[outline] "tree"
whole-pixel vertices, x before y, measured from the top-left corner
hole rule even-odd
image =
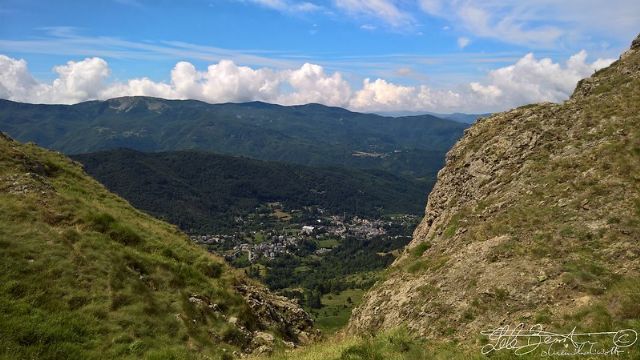
[[[320,293],[317,291],[312,291],[307,294],[307,306],[313,309],[318,309],[322,308],[321,298],[320,297]]]

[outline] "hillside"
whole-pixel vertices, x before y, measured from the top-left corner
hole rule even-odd
[[[296,305],[254,284],[196,245],[174,227],[142,213],[86,175],[79,165],[60,154],[44,150],[32,144],[22,145],[0,133],[0,309],[0,359],[112,359],[116,358],[209,359],[230,358],[232,353],[264,351],[297,343],[306,343],[317,336],[310,317]]]
[[[399,326],[407,326],[414,334],[431,339],[455,339],[478,348],[488,340],[479,333],[502,325],[541,324],[548,330],[609,331],[640,328],[640,43],[639,36],[617,62],[579,83],[571,99],[562,104],[549,103],[525,106],[481,120],[470,128],[448,154],[446,163],[429,198],[425,216],[404,253],[365,297],[361,306],[354,310],[348,330],[353,333],[374,333]]]
[[[198,152],[141,153],[136,151],[119,149],[110,151],[72,156],[83,164],[85,170],[112,191],[128,200],[137,208],[145,210],[191,232],[206,233],[218,233],[231,230],[234,225],[234,218],[253,212],[258,205],[279,202],[289,209],[301,209],[306,206],[316,205],[332,214],[349,214],[363,216],[375,216],[392,213],[418,214],[424,205],[424,199],[430,187],[428,183],[408,180],[382,171],[370,170],[364,171],[341,168],[316,168]]]
[[[265,160],[280,161],[312,166],[337,166],[379,169],[401,174],[434,179],[444,160],[444,154],[462,134],[467,125],[427,115],[395,118],[351,112],[344,109],[314,104],[288,107],[257,102],[240,104],[224,104],[216,105],[190,100],[181,101],[142,97],[126,97],[102,101],[93,101],[72,105],[36,105],[0,100],[0,129],[20,141],[32,141],[41,146],[71,154],[87,153],[118,148],[128,148],[150,152],[182,150],[200,150]]]

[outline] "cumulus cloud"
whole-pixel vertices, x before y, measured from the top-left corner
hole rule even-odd
[[[570,57],[563,65],[548,58],[538,59],[532,54],[527,54],[512,65],[492,70],[482,80],[461,85],[455,89],[434,89],[424,85],[410,86],[393,83],[384,79],[365,79],[355,90],[340,72],[329,73],[320,65],[307,63],[296,69],[278,70],[240,66],[229,60],[222,60],[201,71],[189,62],[178,62],[171,71],[170,82],[155,81],[148,78],[136,78],[121,82],[109,81],[110,70],[106,61],[100,58],[89,58],[79,61],[70,61],[53,69],[58,78],[49,83],[37,81],[29,72],[26,61],[0,55],[0,98],[33,103],[75,103],[87,100],[139,95],[176,99],[195,99],[213,103],[254,101],[258,100],[286,105],[303,104],[312,102],[344,107],[359,111],[459,111],[474,112],[497,111],[528,103],[546,101],[559,102],[569,97],[578,80],[611,63],[614,59],[600,59],[588,63],[586,51],[582,51]]]
[[[449,109],[454,109],[462,105],[462,97],[459,93],[449,90],[434,90],[426,86],[405,86],[394,84],[382,79],[376,79],[374,82],[369,79],[364,79],[362,89],[356,92],[350,102],[349,107],[354,110],[371,112],[376,111],[380,112],[391,111],[429,111]]]
[[[78,62],[70,61],[65,65],[57,66],[53,69],[59,76],[54,81],[49,91],[52,101],[66,103],[71,103],[98,97],[99,92],[104,86],[104,80],[109,76],[110,71],[106,61],[100,58],[93,57]]]
[[[110,73],[107,63],[102,58],[88,58],[78,62],[70,61],[64,65],[57,66],[53,69],[59,76],[50,84],[42,84],[34,79],[28,70],[26,61],[13,59],[0,54],[0,94],[3,98],[14,99],[21,101],[48,103],[74,103],[89,99],[97,98],[101,89],[105,86],[104,81]]]
[[[577,82],[581,79],[589,76],[597,70],[610,64],[615,59],[599,59],[591,63],[587,63],[587,54],[584,50],[570,57],[563,66],[558,63],[554,63],[550,58],[537,59],[530,53],[518,60],[515,64],[494,70],[489,73],[485,84],[474,82],[469,85],[471,92],[471,97],[478,105],[483,104],[488,107],[513,106],[530,103],[546,101],[559,102],[569,97],[573,91]]]
[[[37,81],[32,77],[28,70],[26,61],[22,59],[18,60],[2,55],[0,55],[0,98],[9,99],[7,98],[26,100],[30,96],[30,92],[37,88],[39,85]]]
[[[337,72],[331,75],[326,74],[322,66],[306,63],[299,69],[289,72],[285,75],[288,84],[292,87],[294,91],[280,96],[279,103],[290,104],[321,103],[333,106],[345,106],[351,95],[351,86],[343,79],[341,74]]]

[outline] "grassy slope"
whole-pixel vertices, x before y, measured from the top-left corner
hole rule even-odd
[[[277,360],[450,360],[454,359],[475,360],[487,359],[502,360],[531,360],[540,359],[539,355],[522,355],[518,356],[509,351],[493,352],[490,357],[482,355],[479,348],[473,349],[466,347],[454,342],[430,342],[423,339],[418,339],[404,328],[397,328],[373,335],[351,336],[337,335],[326,341],[303,348],[291,351],[282,350],[268,357],[260,356],[251,357],[248,359]],[[598,359],[603,357],[592,357],[584,356],[579,359],[590,360]],[[558,360],[568,358],[550,356],[546,359]],[[636,359],[628,356],[622,356],[618,359]]]
[[[251,320],[245,301],[231,289],[236,276],[216,258],[190,243],[187,238],[174,227],[140,212],[84,174],[81,168],[60,154],[49,152],[33,145],[23,145],[0,138],[0,310],[0,358],[76,359],[85,358],[199,358],[207,355],[216,358],[222,354],[222,348],[235,351],[233,332],[221,315],[234,316],[251,328]],[[194,294],[207,297],[221,308],[221,314],[201,313],[188,298]]]

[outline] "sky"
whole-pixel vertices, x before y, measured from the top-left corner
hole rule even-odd
[[[500,111],[528,103],[546,101],[561,102],[569,97],[578,80],[611,63],[627,48],[640,29],[640,1],[634,0],[501,0],[184,0],[180,1],[158,0],[0,0],[0,98],[33,103],[71,103],[122,96],[142,95],[176,99],[196,99],[212,103],[260,101],[290,105],[314,102],[365,112],[455,112],[478,113]]]

